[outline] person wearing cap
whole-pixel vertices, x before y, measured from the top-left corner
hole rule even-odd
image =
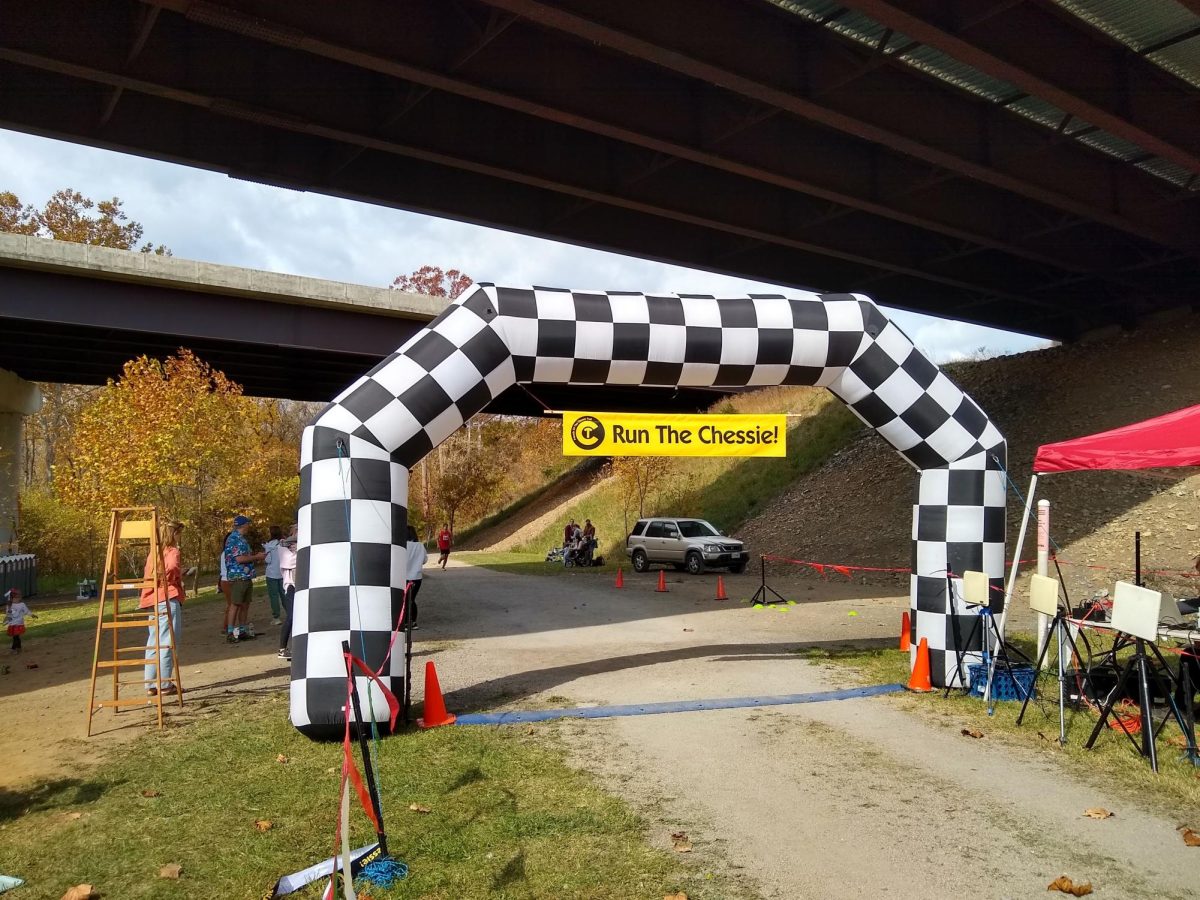
[[[226,538],[224,556],[226,572],[232,604],[226,617],[226,640],[231,643],[249,637],[247,626],[248,611],[252,596],[253,579],[255,574],[255,563],[264,561],[266,553],[252,553],[245,536],[252,522],[246,515],[237,515],[233,521],[233,529]]]
[[[138,609],[155,611],[149,623],[144,674],[148,696],[155,696],[160,692],[165,695],[178,693],[173,679],[175,662],[173,648],[178,646],[182,624],[181,609],[185,594],[180,558],[179,536],[184,527],[179,521],[160,523],[158,539],[160,559],[156,561],[152,554],[148,555],[144,570],[144,586]]]

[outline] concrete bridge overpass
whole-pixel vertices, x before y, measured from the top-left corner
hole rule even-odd
[[[252,395],[325,402],[381,360],[444,308],[446,300],[380,288],[22,236],[0,234],[0,366],[29,381],[98,384],[118,375],[124,362],[141,354],[167,355],[184,345],[240,383]],[[518,387],[507,392],[488,411],[509,414],[541,415],[545,409],[586,408],[617,410],[700,409],[712,403],[720,394],[709,390],[625,386],[549,387],[532,394]]]

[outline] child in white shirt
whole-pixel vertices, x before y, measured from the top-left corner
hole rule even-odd
[[[16,587],[5,592],[5,623],[7,627],[7,634],[12,638],[11,653],[20,653],[22,648],[21,635],[26,631],[25,618],[38,618],[29,609],[27,605],[22,601],[20,592]]]

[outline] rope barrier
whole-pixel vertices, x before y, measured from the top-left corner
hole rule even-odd
[[[911,567],[884,567],[802,560],[771,554],[763,554],[762,559],[771,562],[778,562],[811,568],[824,578],[827,570],[832,571],[850,579],[852,572],[874,572],[898,574],[912,574]],[[1119,574],[1132,574],[1133,569],[1095,564],[1080,564],[1057,557],[1051,557],[1051,561],[1057,561],[1060,565],[1095,570],[1115,572]],[[1143,576],[1191,578],[1200,578],[1200,572],[1164,569],[1143,571]],[[1023,559],[1018,561],[1022,565],[1031,565],[1036,563],[1036,559]],[[1010,560],[1005,563],[1006,567],[1012,564]]]

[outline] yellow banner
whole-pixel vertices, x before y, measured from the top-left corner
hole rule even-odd
[[[651,456],[782,457],[786,455],[786,415],[734,415],[702,414],[688,415],[563,412],[563,454],[570,456]]]

